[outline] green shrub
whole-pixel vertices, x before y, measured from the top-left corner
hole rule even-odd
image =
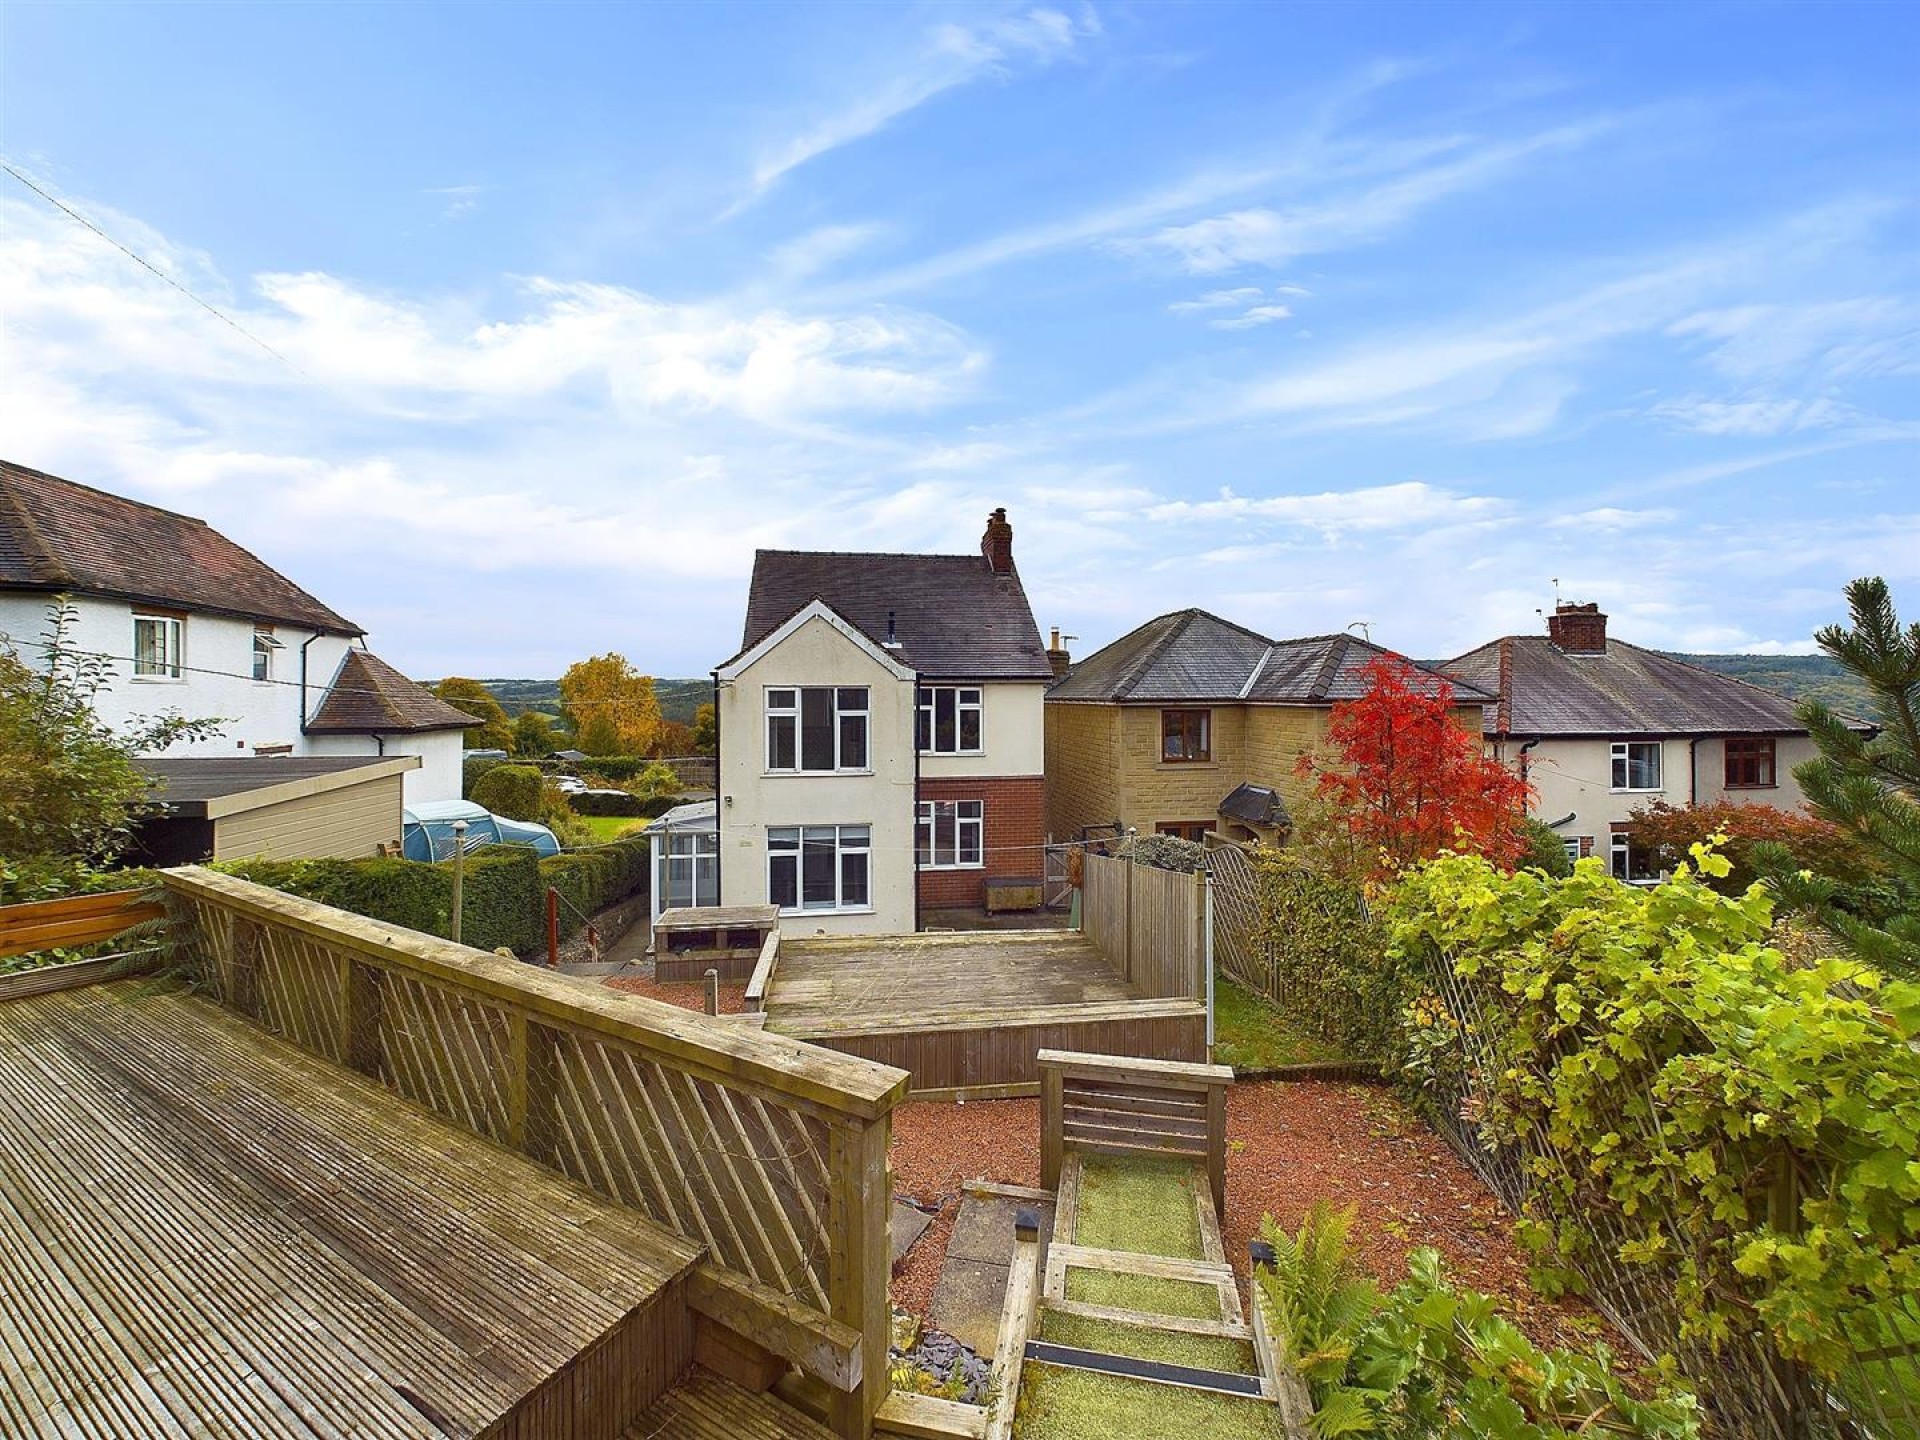
[[[568,796],[568,802],[574,813],[581,816],[635,818],[646,814],[642,798],[625,790],[601,790]]]
[[[544,811],[543,796],[544,778],[537,767],[518,764],[504,764],[488,769],[474,784],[470,798],[473,802],[494,814],[521,821],[535,822],[541,820]]]
[[[1518,863],[1521,868],[1535,868],[1554,878],[1563,878],[1571,875],[1573,862],[1569,857],[1562,837],[1550,825],[1536,818],[1529,817],[1524,823],[1529,847]]]
[[[1124,847],[1122,852],[1136,863],[1152,867],[1188,873],[1199,871],[1205,866],[1206,847],[1202,845],[1173,835],[1154,834],[1139,837]]]
[[[644,838],[636,838],[540,860],[538,868],[542,891],[549,887],[559,891],[566,903],[560,907],[562,937],[571,936],[585,925],[585,918],[636,894],[646,893],[650,879],[650,845]]]
[[[373,919],[445,938],[450,934],[454,869],[451,862],[427,864],[394,857],[374,857],[365,859],[249,860],[218,862],[213,869]],[[532,954],[544,943],[543,892],[538,858],[528,848],[501,846],[477,851],[464,858],[463,943],[488,950],[504,946],[522,954]]]

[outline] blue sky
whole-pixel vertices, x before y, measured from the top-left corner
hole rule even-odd
[[[1920,12],[1903,6],[1316,6],[188,7],[10,4],[0,11],[0,153],[235,322],[279,359],[0,175],[0,455],[206,517],[369,628],[375,648],[414,674],[552,675],[577,656],[616,648],[657,674],[701,674],[735,648],[754,547],[968,550],[1004,504],[1036,616],[1093,648],[1159,611],[1198,604],[1280,637],[1368,624],[1375,639],[1429,657],[1534,628],[1554,595],[1601,601],[1621,636],[1666,648],[1802,650],[1850,577],[1876,571],[1920,614]]]

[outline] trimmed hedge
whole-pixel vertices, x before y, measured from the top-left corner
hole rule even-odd
[[[541,886],[558,890],[566,903],[561,906],[560,925],[563,938],[577,933],[585,924],[584,918],[634,895],[646,893],[650,879],[650,843],[637,837],[541,860],[538,867]]]
[[[586,816],[626,818],[656,818],[682,802],[682,796],[662,795],[643,799],[624,791],[605,791],[577,794],[567,797],[569,806],[577,815]]]
[[[522,764],[499,764],[485,771],[471,787],[470,800],[494,814],[518,821],[538,821],[542,814],[544,776],[536,766]]]
[[[322,859],[287,861],[245,860],[215,863],[212,869],[384,922],[447,938],[450,931],[453,879],[451,862],[425,863],[390,857],[360,859]],[[525,847],[494,847],[472,853],[464,859],[463,942],[481,949],[509,948],[520,954],[533,954],[544,942],[543,890],[540,860]]]
[[[524,847],[489,847],[466,856],[463,901],[463,942],[482,949],[506,947],[524,956],[537,955],[545,945],[545,890],[557,888],[568,903],[561,907],[561,934],[571,936],[585,924],[582,917],[648,889],[650,844],[641,838],[541,859]],[[448,938],[452,903],[452,863],[425,863],[394,857],[287,861],[246,860],[217,863],[212,869],[384,922]]]

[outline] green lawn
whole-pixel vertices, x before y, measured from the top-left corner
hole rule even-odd
[[[1216,970],[1215,985],[1215,1062],[1243,1070],[1262,1070],[1303,1063],[1339,1063],[1347,1059],[1332,1044],[1296,1030],[1267,1000],[1248,991]]]
[[[638,832],[651,822],[644,818],[605,816],[579,817],[580,823],[589,828],[593,833],[596,843],[605,844],[622,837],[630,832]]]

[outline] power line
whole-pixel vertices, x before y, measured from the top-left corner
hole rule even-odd
[[[303,378],[309,380],[313,378],[287,357],[241,325],[232,318],[113,236],[71,206],[48,191],[10,163],[0,161],[0,167],[24,186],[80,225],[112,246],[154,276],[176,290]]]

